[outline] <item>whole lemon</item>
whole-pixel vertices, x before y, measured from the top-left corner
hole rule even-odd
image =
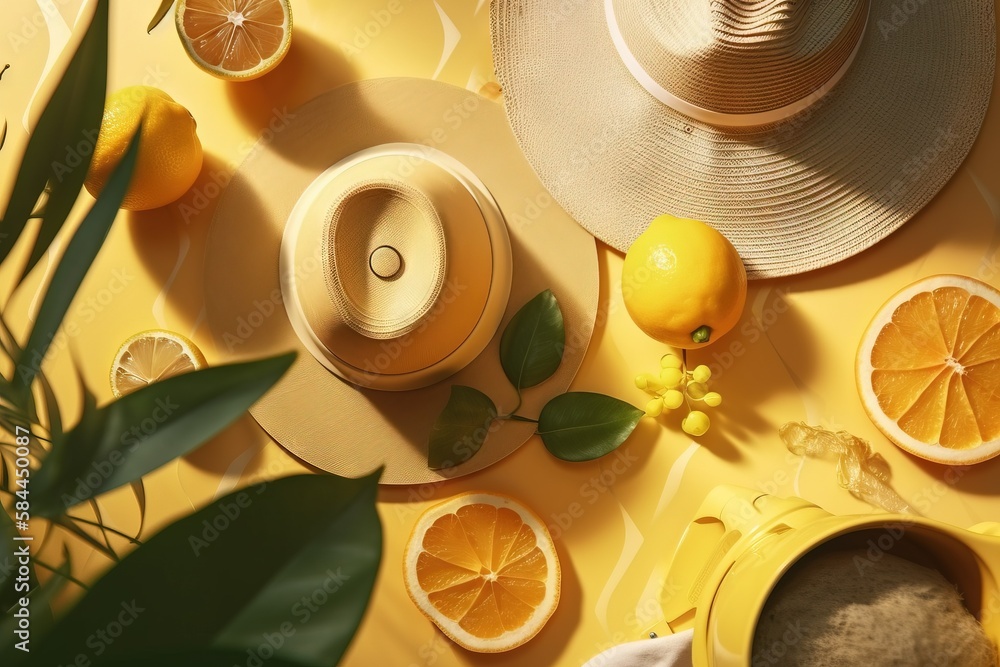
[[[133,86],[119,90],[107,99],[100,130],[85,186],[94,197],[98,196],[114,169],[123,157],[141,121],[142,127],[138,156],[130,185],[121,207],[128,210],[146,210],[160,207],[175,201],[192,187],[201,170],[203,158],[202,146],[196,132],[196,123],[189,111],[160,89],[147,86]]]
[[[739,322],[746,301],[747,279],[745,268],[735,248],[723,235],[706,223],[664,215],[655,219],[644,233],[632,244],[625,258],[622,287],[625,306],[635,323],[648,335],[671,346],[686,349],[702,347],[720,338]]]

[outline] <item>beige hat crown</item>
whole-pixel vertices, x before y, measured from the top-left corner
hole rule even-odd
[[[790,117],[819,99],[837,83],[849,67],[860,46],[869,11],[869,0],[605,0],[608,21],[616,47],[629,70],[650,93],[676,110],[703,121],[726,126],[758,125]]]

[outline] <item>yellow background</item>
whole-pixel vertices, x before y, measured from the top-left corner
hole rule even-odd
[[[895,489],[926,516],[965,526],[996,517],[1000,458],[968,469],[952,487],[941,481],[945,469],[907,456],[887,441],[868,420],[856,394],[853,374],[856,346],[871,316],[892,293],[922,276],[961,272],[1000,286],[1000,172],[995,161],[1000,140],[1000,118],[994,105],[975,149],[952,182],[920,215],[878,246],[835,267],[792,278],[751,284],[747,311],[736,331],[690,360],[715,365],[715,388],[726,397],[709,435],[695,442],[682,433],[676,420],[645,421],[618,454],[590,464],[563,464],[547,454],[537,437],[487,471],[440,485],[381,489],[379,506],[385,537],[382,567],[368,614],[343,664],[353,667],[373,665],[579,665],[611,644],[638,638],[657,616],[656,594],[677,539],[708,489],[719,483],[734,483],[811,500],[836,513],[864,513],[872,510],[837,486],[834,463],[790,457],[776,435],[779,426],[794,419],[846,430],[867,439],[890,461]],[[62,405],[76,405],[72,358],[103,402],[111,399],[107,373],[120,342],[137,331],[161,326],[191,336],[212,361],[220,358],[203,323],[202,258],[218,187],[280,113],[346,81],[402,75],[440,79],[479,92],[491,79],[487,0],[293,0],[295,34],[289,56],[274,73],[256,81],[236,84],[213,79],[188,62],[169,17],[149,36],[145,29],[160,0],[113,1],[109,90],[144,83],[162,88],[194,114],[206,153],[205,166],[196,186],[176,205],[145,213],[122,213],[70,312],[75,334],[58,337],[47,371],[57,382]],[[520,498],[552,526],[563,568],[562,603],[544,631],[526,646],[505,655],[475,655],[450,644],[411,604],[402,586],[401,553],[416,516],[430,503],[466,490],[498,491]],[[147,534],[240,485],[304,470],[248,417],[198,451],[147,476]],[[0,199],[6,202],[31,125],[45,99],[46,85],[35,95],[50,49],[59,50],[59,30],[52,40],[41,8],[54,7],[68,31],[79,37],[81,0],[4,0],[1,15],[0,64],[12,63],[0,84],[0,111],[9,123],[7,143],[0,153]],[[606,392],[640,405],[646,397],[631,384],[636,373],[655,369],[664,347],[640,334],[623,309],[619,287],[622,256],[598,243],[602,279],[597,331],[573,389]],[[3,310],[23,331],[37,306],[37,290],[55,266],[59,244]],[[110,525],[129,532],[139,524],[135,502],[129,491],[118,491],[101,498]],[[110,565],[101,556],[77,560],[85,576],[92,577]],[[4,295],[12,282],[11,262],[0,275]]]

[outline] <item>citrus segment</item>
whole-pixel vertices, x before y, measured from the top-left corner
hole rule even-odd
[[[538,632],[554,611],[559,599],[560,570],[554,546],[545,526],[533,513],[509,498],[486,493],[467,493],[432,508],[420,517],[411,535],[404,564],[404,577],[408,593],[420,610],[439,626],[446,635],[467,649],[480,652],[496,652],[509,650],[526,642]]]
[[[904,450],[934,461],[945,463],[972,463],[996,456],[1000,451],[1000,292],[985,283],[963,276],[934,276],[910,286],[891,298],[874,318],[864,336],[858,353],[857,372],[859,390],[867,412],[879,429]]]
[[[183,44],[195,64],[214,75],[226,79],[251,79],[260,76],[274,68],[286,54],[290,44],[291,28],[291,10],[288,0],[182,0],[177,7],[176,25]]]
[[[123,343],[116,356],[111,368],[111,384],[114,395],[119,398],[157,381],[202,368],[206,366],[204,357],[194,344],[184,337],[169,331],[154,330],[137,334]]]

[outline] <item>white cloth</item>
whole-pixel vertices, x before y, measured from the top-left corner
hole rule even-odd
[[[617,646],[602,653],[587,662],[583,667],[692,667],[692,657],[693,629],[678,634],[633,642]]]

